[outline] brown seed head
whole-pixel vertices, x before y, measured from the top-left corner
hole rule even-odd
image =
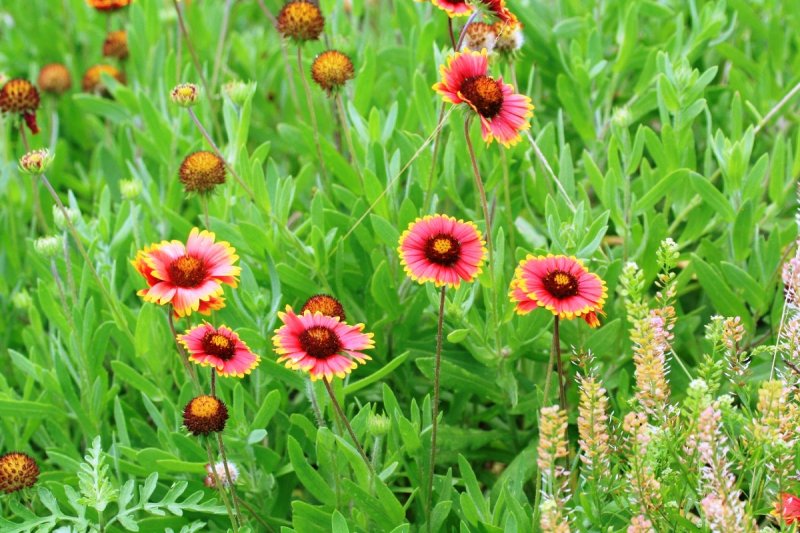
[[[277,18],[277,30],[285,37],[290,38],[300,42],[318,39],[324,27],[325,20],[318,6],[314,3],[303,0],[294,0],[284,5],[280,11]]]
[[[301,314],[308,310],[312,314],[319,312],[324,315],[332,317],[338,317],[340,321],[344,322],[346,318],[345,312],[341,303],[335,298],[326,294],[318,294],[311,297],[306,301],[301,309]]]
[[[228,411],[224,403],[214,396],[202,395],[191,400],[185,407],[183,417],[185,426],[193,435],[207,435],[214,432],[219,432],[224,429],[228,416]]]
[[[40,97],[38,91],[35,86],[28,81],[23,79],[11,79],[4,84],[0,90],[0,110],[6,113],[18,113],[23,114],[34,113],[38,107],[40,102]]]
[[[8,494],[33,486],[39,477],[40,471],[36,462],[33,458],[24,453],[18,452],[11,452],[0,456],[0,491]]]
[[[54,94],[62,94],[71,88],[72,84],[71,74],[65,65],[58,63],[52,63],[46,65],[41,68],[37,81],[39,88],[43,91]]]
[[[121,83],[125,84],[125,77],[123,73],[113,66],[107,65],[96,65],[89,68],[84,75],[82,82],[82,88],[84,92],[94,93],[103,96],[110,97],[110,93],[103,83],[101,78],[101,74],[105,73]]]
[[[120,60],[124,60],[129,56],[129,51],[127,41],[127,34],[125,30],[121,30],[117,31],[113,31],[108,33],[103,45],[103,56],[108,57],[116,58]]]
[[[226,177],[226,170],[224,161],[215,154],[208,151],[198,151],[187,156],[182,163],[179,170],[179,179],[184,186],[186,192],[193,192],[206,193],[212,191],[217,185],[225,183]]]
[[[331,93],[342,86],[349,80],[353,79],[354,75],[354,70],[353,63],[347,55],[335,50],[328,50],[318,55],[312,64],[311,71],[312,78],[320,87]]]

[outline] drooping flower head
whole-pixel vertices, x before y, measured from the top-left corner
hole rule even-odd
[[[507,8],[505,0],[477,0],[477,3],[491,15],[504,24],[513,25],[518,24],[518,18]]]
[[[106,74],[124,85],[126,76],[114,66],[101,64],[90,67],[85,73],[82,79],[82,88],[84,92],[96,94],[107,97],[111,96],[109,91],[103,82],[101,75]]]
[[[292,0],[284,5],[277,16],[277,29],[282,36],[292,39],[300,43],[311,40],[317,40],[323,30],[325,20],[319,7],[314,3],[304,0]]]
[[[222,462],[216,462],[214,465],[206,464],[205,467],[207,474],[204,480],[204,486],[211,488],[215,487],[215,476],[225,488],[237,482],[239,475],[239,470],[235,463],[228,461],[226,470],[226,464]]]
[[[217,397],[208,395],[202,395],[192,399],[184,408],[183,418],[185,427],[194,435],[207,435],[211,433],[223,431],[228,417],[228,410],[224,403]]]
[[[202,366],[213,366],[220,376],[243,377],[257,367],[260,361],[260,357],[252,352],[233,330],[223,325],[217,328],[208,323],[204,323],[188,330],[183,334],[177,336],[178,341],[182,344],[188,353],[191,361]]]
[[[40,89],[45,92],[58,95],[62,94],[71,88],[72,84],[71,74],[65,65],[58,63],[52,63],[43,66],[40,71],[37,82]]]
[[[133,0],[87,0],[87,4],[95,9],[99,11],[104,11],[109,12],[118,10],[128,6]]]
[[[775,517],[783,520],[788,526],[796,522],[800,524],[800,498],[788,493],[782,493],[779,495],[780,499],[775,504],[775,509],[770,513]]]
[[[494,44],[494,51],[507,55],[512,55],[521,49],[524,39],[522,31],[522,25],[518,22],[514,24],[510,24],[502,22],[496,22],[493,26],[493,30],[496,36],[496,40]]]
[[[23,79],[16,78],[6,81],[0,89],[0,111],[6,113],[19,114],[25,121],[32,134],[37,134],[39,131],[36,121],[35,113],[39,106],[40,102],[39,92],[33,84],[28,81]]]
[[[126,60],[129,54],[127,35],[126,30],[110,31],[104,40],[102,52],[104,57],[116,58],[120,60]]]
[[[463,46],[467,49],[479,52],[484,49],[491,52],[495,44],[496,35],[493,25],[478,21],[470,23],[465,29]]]
[[[533,107],[529,97],[514,92],[514,87],[503,82],[502,78],[495,79],[488,74],[488,53],[486,49],[479,52],[468,50],[451,55],[447,60],[447,64],[440,67],[442,80],[433,86],[446,102],[457,104],[467,104],[480,118],[483,139],[489,144],[495,139],[507,148],[521,140],[520,132],[530,128],[529,119],[532,115]]]
[[[313,62],[311,68],[311,74],[312,78],[319,86],[330,94],[337,90],[354,77],[354,69],[353,64],[349,57],[343,53],[336,50],[328,50],[318,55]]]
[[[464,0],[431,0],[431,3],[438,8],[446,12],[449,17],[468,16],[474,11],[473,7]]]
[[[318,312],[326,316],[337,317],[341,322],[345,322],[346,318],[345,312],[341,303],[335,297],[325,294],[318,294],[309,298],[302,307],[300,313],[304,314],[306,310],[313,314]]]
[[[145,248],[138,253],[132,264],[147,282],[148,287],[137,292],[145,301],[162,305],[171,304],[177,317],[189,316],[193,311],[207,314],[224,306],[223,285],[237,286],[237,278],[241,269],[233,264],[239,259],[231,245],[225,241],[215,242],[215,234],[194,227],[191,232],[185,245],[179,241],[163,241]]]
[[[289,369],[298,369],[308,372],[312,380],[323,379],[330,382],[334,376],[343,378],[360,364],[364,364],[371,358],[361,351],[374,348],[373,333],[363,334],[364,324],[352,326],[340,321],[338,317],[326,316],[319,312],[312,313],[307,310],[301,315],[296,315],[288,305],[285,313],[277,314],[284,325],[277,329],[273,341],[275,352],[279,355],[278,362],[284,362]]]
[[[0,491],[9,494],[33,486],[39,477],[40,471],[36,462],[33,458],[26,454],[21,452],[11,452],[0,456]]]
[[[516,306],[517,313],[525,315],[537,307],[544,307],[562,319],[583,318],[592,328],[600,324],[596,313],[602,313],[602,307],[607,295],[607,289],[604,281],[595,274],[588,272],[581,261],[573,257],[558,255],[537,256],[529,255],[517,267],[514,278],[511,283],[509,297]]]
[[[226,179],[226,169],[225,162],[213,152],[205,151],[199,151],[191,154],[184,159],[179,170],[179,178],[186,192],[210,193],[217,185],[224,184]]]
[[[473,222],[467,222],[445,215],[438,215],[420,217],[401,235],[398,250],[401,261],[408,276],[419,283],[432,281],[437,286],[447,285],[453,287],[458,287],[462,281],[471,282],[480,274],[486,251],[481,233]]]

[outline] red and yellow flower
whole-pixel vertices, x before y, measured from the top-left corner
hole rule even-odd
[[[234,248],[224,241],[215,242],[215,234],[195,227],[191,232],[185,245],[179,241],[163,241],[145,248],[138,253],[132,264],[147,282],[148,288],[140,290],[138,294],[147,302],[173,306],[176,317],[188,316],[193,312],[207,314],[224,306],[223,285],[237,286],[237,279],[241,269],[234,264],[238,259]]]
[[[4,83],[0,89],[0,110],[4,113],[19,114],[23,119],[33,134],[40,132],[36,122],[36,112],[40,103],[40,96],[38,91],[34,85],[25,79],[14,78]]]
[[[775,517],[783,520],[788,525],[795,523],[800,523],[800,498],[788,493],[780,493],[780,499],[775,504],[775,509],[770,513]]]
[[[583,318],[592,328],[599,325],[598,313],[603,314],[602,308],[607,296],[607,289],[604,281],[595,274],[587,271],[582,262],[574,257],[561,255],[534,256],[529,254],[518,266],[510,286],[509,298],[516,306],[517,314],[526,314],[538,307],[543,307],[562,319]]]
[[[468,50],[451,55],[447,60],[447,64],[440,67],[441,81],[434,85],[433,89],[441,95],[444,101],[455,104],[466,104],[479,116],[483,139],[489,144],[495,139],[506,147],[513,145],[521,140],[520,132],[530,128],[529,120],[532,115],[533,106],[529,97],[516,93],[511,85],[504,83],[502,78],[495,79],[488,74],[488,53],[485,49],[479,52]]]
[[[133,0],[87,0],[87,4],[95,9],[99,11],[115,11],[123,8],[128,6]]]
[[[177,336],[178,341],[183,345],[189,355],[189,360],[202,366],[213,366],[220,376],[243,377],[257,367],[260,361],[260,357],[252,352],[233,330],[223,325],[217,328],[208,323],[204,323],[188,330],[183,334]]]
[[[363,333],[364,324],[350,325],[340,321],[338,317],[328,316],[318,312],[312,313],[307,310],[301,315],[295,314],[290,306],[286,306],[286,312],[277,314],[284,325],[276,330],[273,340],[275,351],[279,355],[278,362],[283,362],[289,369],[298,369],[308,372],[312,380],[323,379],[329,382],[336,376],[342,379],[360,364],[372,359],[361,351],[374,348],[373,333]]]
[[[401,236],[398,250],[401,261],[408,276],[420,283],[432,281],[437,286],[445,285],[458,287],[462,281],[471,282],[480,274],[486,251],[481,233],[474,223],[439,214],[420,218],[413,222]]]

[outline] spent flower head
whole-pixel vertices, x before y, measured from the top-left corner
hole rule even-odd
[[[32,486],[36,483],[40,473],[39,467],[34,459],[25,453],[19,452],[11,452],[0,456],[0,491],[8,494],[13,493]]]
[[[294,0],[285,4],[281,9],[277,17],[277,29],[282,36],[289,38],[299,43],[312,40],[317,40],[322,32],[324,27],[325,19],[319,7],[314,3],[304,0]]]
[[[330,95],[340,88],[344,86],[345,83],[353,78],[355,74],[353,64],[350,58],[345,54],[337,50],[327,50],[318,55],[314,60],[311,67],[311,75],[313,80]]]

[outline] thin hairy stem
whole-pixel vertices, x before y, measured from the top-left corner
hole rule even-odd
[[[36,236],[36,230],[37,220],[44,234],[49,232],[49,227],[43,213],[41,206],[40,194],[38,186],[35,179],[32,182],[32,198],[34,213],[34,218],[32,222],[32,234]],[[24,121],[20,118],[19,125],[19,132],[26,154],[31,151],[29,142],[28,141]]]
[[[227,511],[234,533],[238,532],[237,518],[235,516],[226,492],[216,470],[215,463],[209,440],[204,437],[205,445],[212,477],[215,485],[219,492]],[[230,477],[228,477],[228,481],[231,482]]]
[[[178,335],[174,323],[172,305],[167,309],[168,315],[168,323],[172,336],[174,342],[180,355],[181,361],[195,386],[198,393],[200,392],[201,388],[194,368],[188,359],[188,355],[178,340]]]
[[[559,402],[561,408],[568,412],[568,409],[566,397],[566,377],[561,354],[560,344],[559,321],[559,317],[555,316],[554,321],[553,344],[553,353],[555,357],[558,371],[559,395]]]
[[[440,106],[439,116],[438,117],[435,136],[431,163],[423,206],[426,213],[430,210],[433,196],[433,190],[434,176],[436,169],[436,165],[438,157],[440,135],[439,134],[442,128],[445,112],[446,103],[443,101]]]
[[[365,191],[364,179],[357,158],[351,132],[347,118],[343,101],[339,92],[335,94],[336,106],[338,112],[341,125],[348,148],[351,162],[357,172],[362,190]]]
[[[231,12],[233,3],[233,0],[226,0],[223,13],[222,25],[217,44],[211,81],[211,87],[217,87],[217,84],[222,62],[222,57],[224,49],[226,37],[229,25]]]
[[[322,380],[329,395],[335,412],[341,420],[353,441],[355,446],[368,468],[371,474],[374,474],[372,464],[364,451],[357,438],[348,419],[342,409],[337,399],[329,381],[324,376]]]
[[[231,497],[234,503],[236,516],[241,526],[243,523],[242,514],[239,505],[236,490],[231,475],[221,432],[217,432],[217,438],[220,454],[230,490],[231,492]],[[215,467],[213,470],[216,471]]]
[[[200,194],[200,201],[202,208],[204,220],[205,225],[207,230],[211,231],[210,219],[209,215],[208,204],[208,198],[207,194]]]
[[[306,97],[307,106],[312,124],[314,140],[317,153],[320,172],[324,181],[327,182],[327,174],[321,148],[320,134],[315,111],[311,92],[303,66],[302,57],[302,48],[299,44],[297,47],[297,64]]]
[[[183,14],[183,12],[177,0],[172,0],[173,5],[178,19],[179,27],[187,48],[189,51],[195,68],[203,86],[207,97],[210,99],[212,94],[208,82],[202,69],[198,55],[190,38]]]
[[[443,320],[446,297],[446,286],[442,286],[440,292],[440,298],[437,330],[435,359],[434,370],[434,398],[432,408],[432,427],[430,457],[426,501],[426,516],[429,529],[432,509],[433,495],[433,483],[434,477],[437,446],[438,421],[439,413],[440,391],[441,358],[443,331]]]

